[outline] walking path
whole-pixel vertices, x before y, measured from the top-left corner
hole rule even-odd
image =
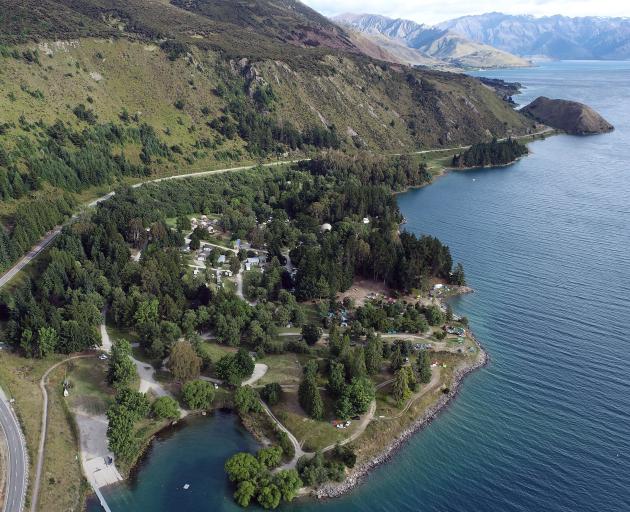
[[[241,386],[251,386],[259,380],[265,375],[268,370],[268,365],[261,363],[256,363],[252,375],[246,380],[242,382]]]
[[[439,386],[440,380],[440,374],[441,372],[439,367],[437,367],[432,369],[432,376],[430,382],[422,386],[422,388],[419,393],[416,394],[410,398],[405,406],[400,412],[393,416],[380,416],[377,420],[386,420],[397,419],[407,412],[410,407],[419,399],[429,392],[434,390],[435,388]],[[387,382],[388,383],[393,382],[393,378],[392,380]]]
[[[37,508],[44,457],[45,449],[45,444],[47,432],[48,406],[48,395],[46,387],[50,373],[60,366],[70,361],[83,358],[95,357],[91,354],[89,355],[80,355],[69,357],[51,366],[44,374],[40,380],[39,386],[42,393],[43,401],[42,417],[39,443],[34,481],[33,490],[31,501],[31,512],[36,512]]]

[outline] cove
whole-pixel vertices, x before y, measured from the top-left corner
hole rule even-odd
[[[188,418],[158,434],[132,476],[127,482],[104,490],[104,494],[112,512],[149,512],[184,511],[188,512],[235,511],[241,509],[233,502],[231,486],[225,475],[223,467],[226,460],[232,455],[240,451],[254,452],[260,447],[250,434],[241,426],[239,418],[233,412],[218,410],[206,417],[200,416]],[[88,511],[102,511],[100,505],[92,501],[88,505]],[[187,490],[182,489],[185,484],[191,485]]]

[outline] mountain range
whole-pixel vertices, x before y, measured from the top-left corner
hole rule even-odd
[[[419,24],[410,20],[389,18],[384,16],[368,14],[343,14],[332,18],[335,22],[352,31],[357,32],[389,53],[391,59],[409,64],[436,67],[465,68],[479,68],[522,67],[530,65],[528,61],[504,51],[496,49],[489,45],[476,42],[451,30]]]
[[[630,58],[630,18],[580,17],[553,16],[540,18],[524,15],[509,15],[495,12],[481,15],[461,17],[439,24],[437,28],[454,32],[479,43],[491,45],[499,49],[522,56],[542,56],[557,59],[594,60],[625,60]]]

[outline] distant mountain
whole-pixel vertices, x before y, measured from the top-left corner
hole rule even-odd
[[[522,67],[530,64],[525,60],[485,44],[474,42],[453,31],[424,25],[406,19],[393,19],[378,15],[364,14],[342,14],[332,19],[345,27],[358,31],[379,45],[387,49],[389,53],[399,58],[401,62],[439,67],[444,66],[469,68],[473,67],[477,68]]]
[[[496,13],[462,17],[439,24],[440,29],[452,31],[477,42],[491,45],[502,50],[522,56],[543,56],[560,59],[575,59],[579,60],[594,59],[624,60],[630,58],[630,18],[575,17],[555,16],[538,18],[524,15],[518,16]]]

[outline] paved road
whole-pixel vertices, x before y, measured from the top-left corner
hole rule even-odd
[[[146,184],[157,183],[165,181],[197,177],[202,177],[229,172],[235,172],[252,169],[260,165],[264,167],[272,167],[301,162],[305,162],[311,160],[310,158],[305,158],[260,164],[256,164],[201,172],[183,174],[154,179],[132,185],[132,188],[137,188]],[[54,240],[61,230],[61,227],[57,227],[46,235],[33,249],[9,270],[5,274],[0,277],[0,289],[9,281],[23,268]],[[470,145],[452,148],[434,149],[430,149],[413,152],[410,154],[426,154],[469,149]],[[113,191],[100,197],[85,205],[89,208],[94,207],[99,203],[108,199],[115,195]],[[514,139],[521,139],[556,131],[551,128],[547,128],[537,133],[511,137]],[[74,220],[78,216],[74,215],[68,222]],[[503,138],[498,141],[508,140]]]
[[[60,232],[62,228],[58,227],[52,231],[48,232],[40,242],[35,246],[10,269],[0,277],[0,289],[4,286],[21,270],[52,242]]]
[[[7,483],[5,504],[3,512],[22,512],[26,492],[28,467],[25,442],[21,432],[20,426],[10,404],[2,390],[0,388],[0,427],[4,432],[7,440],[8,448],[8,466]]]

